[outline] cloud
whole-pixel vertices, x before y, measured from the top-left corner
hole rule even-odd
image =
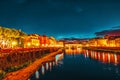
[[[115,26],[111,28],[115,29],[113,28],[120,29],[120,26]]]
[[[98,32],[95,33],[96,36],[102,36],[106,35],[113,36],[120,36],[120,29],[111,29],[109,30],[105,30]]]

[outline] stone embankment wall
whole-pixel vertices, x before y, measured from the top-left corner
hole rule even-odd
[[[11,72],[6,75],[3,80],[28,80],[32,74],[33,75],[36,71],[37,70],[38,70],[41,65],[46,62],[53,60],[55,55],[59,54],[63,52],[63,49],[60,49],[56,51],[48,54],[41,58],[33,62],[33,63],[26,67],[17,71]]]
[[[43,48],[41,49],[35,49],[23,51],[19,51],[15,50],[17,51],[13,51],[6,53],[0,53],[0,68],[1,70],[5,70],[10,67],[14,66],[18,66],[23,64],[29,61],[34,61],[36,59],[40,58],[44,55],[48,53],[57,51],[59,49],[57,48]]]

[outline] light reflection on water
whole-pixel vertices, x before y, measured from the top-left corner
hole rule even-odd
[[[55,62],[53,62],[53,66],[55,66]]]
[[[42,75],[46,74],[45,73],[45,69],[43,65],[42,66]]]
[[[111,63],[115,65],[120,64],[120,55],[115,53],[103,52],[89,51],[91,50],[87,51],[89,50],[83,50],[82,54],[85,56],[87,55],[87,57],[89,57],[93,59],[97,60],[104,63]]]
[[[70,55],[75,54],[81,54],[82,50],[83,49],[79,48],[77,49],[72,49],[74,50],[70,49],[65,49],[65,53]]]
[[[48,67],[48,63],[46,63],[46,70],[48,70],[49,66]]]
[[[59,54],[54,58],[56,58],[55,61],[47,62],[44,64],[43,64],[41,68],[42,72],[38,71],[40,75],[41,73],[43,77],[42,79],[40,76],[39,80],[65,80],[70,79],[68,80],[72,80],[76,79],[72,77],[77,77],[76,80],[78,77],[78,80],[98,80],[99,77],[100,79],[101,80],[119,80],[120,76],[120,54],[116,54],[107,52],[100,52],[88,50],[80,50],[82,49],[75,50],[71,50],[67,49],[69,50],[64,50],[66,51],[65,54]],[[63,71],[63,73],[61,70],[61,73],[58,71],[60,67],[59,68],[60,64],[62,66],[64,66]],[[54,66],[56,66],[55,71],[54,73]],[[30,80],[35,80],[34,76],[33,79]],[[57,77],[55,76],[59,77],[60,78],[55,78]],[[38,79],[38,77],[35,78]],[[48,75],[49,72],[49,77]],[[66,75],[65,77],[63,76]],[[58,73],[59,75],[57,75]],[[58,76],[60,75],[60,77]],[[54,75],[55,77],[53,77]],[[82,79],[83,77],[84,79]],[[76,67],[77,66],[79,67]],[[85,75],[85,78],[84,77]],[[66,77],[68,78],[65,78]],[[105,79],[106,78],[108,79]]]
[[[35,72],[36,79],[39,79],[39,75],[40,76],[38,71]]]
[[[63,54],[59,54],[55,56],[55,60],[57,66],[58,65],[58,61],[63,59],[64,54],[62,53]]]
[[[49,65],[50,63],[50,72],[52,69],[52,63],[50,61]]]
[[[38,69],[35,73],[35,78],[38,79],[40,78],[40,74],[42,74],[43,77],[47,71],[52,71],[52,67],[55,67],[53,66],[58,65],[58,63],[62,58],[63,60],[63,53],[61,54],[59,54],[55,56],[55,61],[51,61],[49,62],[43,63],[39,70]],[[35,80],[31,78],[30,78],[27,80]],[[41,72],[40,73],[40,71],[41,71]]]

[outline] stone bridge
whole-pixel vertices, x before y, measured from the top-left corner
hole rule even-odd
[[[67,44],[69,43],[65,44],[65,48],[68,49],[75,49],[83,47],[82,46],[82,44],[75,43],[69,44]]]

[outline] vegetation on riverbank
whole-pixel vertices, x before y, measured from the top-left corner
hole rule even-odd
[[[31,60],[22,64],[22,65],[17,66],[13,66],[9,67],[4,70],[0,70],[0,80],[1,80],[5,77],[7,73],[13,72],[24,68],[31,64],[35,61],[39,59],[40,58],[36,58],[33,60]],[[44,51],[46,52],[39,57],[41,58],[49,54],[50,53],[48,49],[47,51]]]
[[[2,78],[4,78],[6,74],[6,72],[2,70],[0,70],[0,80],[2,80]]]
[[[4,71],[8,73],[9,72],[13,72],[23,68],[28,66],[28,65],[32,63],[31,61],[27,61],[29,62],[25,62],[24,64],[17,66],[13,66],[9,67]]]
[[[8,73],[3,79],[4,80],[11,80],[12,77],[12,80],[26,80],[38,69],[41,64],[42,66],[42,62],[43,64],[44,62],[53,60],[54,56],[57,54],[62,53],[62,49],[57,50],[59,49],[55,50],[56,51],[52,52],[45,56],[41,58],[36,60],[31,64],[27,67],[20,70],[16,70],[18,71]],[[19,78],[18,79],[18,77],[19,77]]]
[[[25,62],[24,64],[17,66],[13,66],[9,67],[5,70],[0,70],[0,80],[1,80],[5,77],[7,73],[16,71],[26,67],[33,62],[29,61],[29,62]]]

